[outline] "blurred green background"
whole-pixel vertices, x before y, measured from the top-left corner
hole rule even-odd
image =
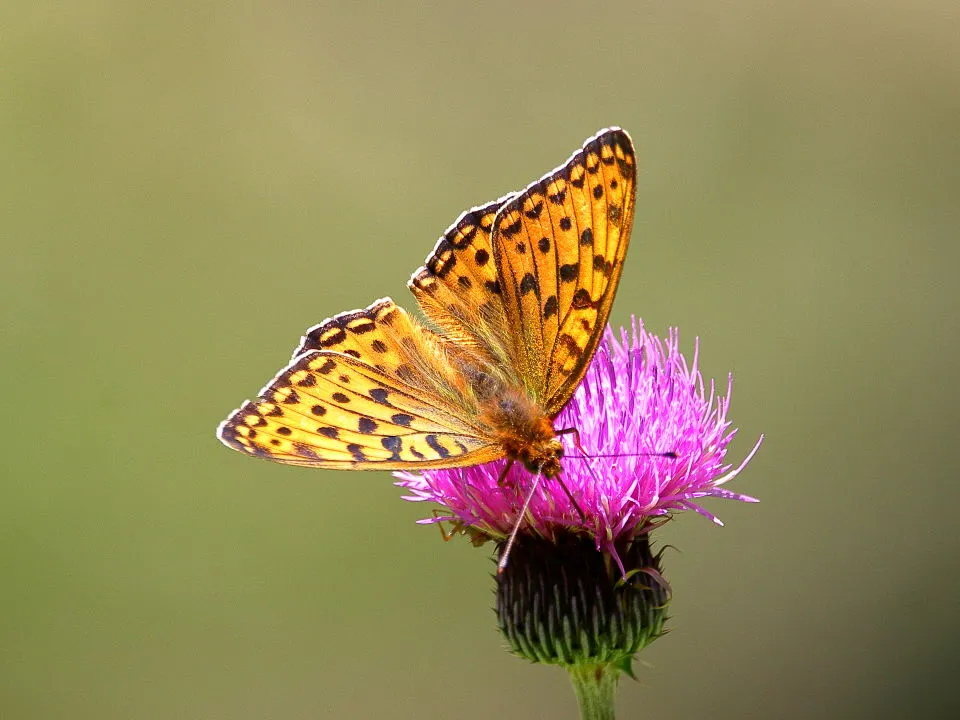
[[[0,717],[46,718],[570,717],[577,715],[565,674],[508,657],[494,626],[490,554],[413,524],[426,509],[402,501],[388,474],[309,471],[254,461],[223,448],[212,435],[219,420],[281,368],[306,326],[387,294],[412,307],[404,282],[460,210],[520,187],[561,162],[599,127],[620,123],[632,133],[642,162],[634,242],[612,318],[617,324],[637,312],[657,334],[679,325],[687,353],[699,335],[705,376],[736,379],[731,417],[741,429],[730,456],[738,462],[762,431],[768,442],[731,489],[759,496],[760,506],[713,501],[725,529],[688,514],[659,532],[674,593],[670,634],[642,653],[638,682],[624,681],[618,705],[623,718],[880,718],[957,716],[960,575],[957,384],[960,229],[960,10],[955,2],[534,3],[353,5],[283,2],[11,2],[0,9],[0,275],[3,411],[0,514]]]

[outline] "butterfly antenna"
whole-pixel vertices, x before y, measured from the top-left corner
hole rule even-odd
[[[672,459],[678,459],[678,454],[673,451],[667,451],[665,452],[623,453],[611,454],[579,455],[580,456],[567,455],[564,459],[580,459],[587,460],[601,458],[616,458],[639,457],[662,457]]]
[[[538,470],[533,483],[525,498],[521,511],[513,527],[504,550],[498,562],[497,570],[499,575],[503,573],[507,565],[510,553],[515,542],[519,528],[525,517],[530,503],[534,494],[538,488],[542,478],[542,473]]]

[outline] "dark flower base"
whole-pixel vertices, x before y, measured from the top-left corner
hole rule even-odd
[[[617,550],[626,571],[626,579],[610,555],[597,551],[593,538],[566,533],[550,541],[534,536],[518,536],[504,571],[498,578],[496,611],[500,628],[512,651],[534,662],[573,666],[589,664],[615,664],[628,671],[631,658],[663,632],[670,592],[660,574],[659,557],[651,553],[648,536],[645,532]]]

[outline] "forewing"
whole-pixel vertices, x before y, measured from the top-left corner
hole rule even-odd
[[[497,214],[491,239],[507,322],[513,343],[510,354],[529,391],[549,415],[555,416],[570,398],[585,373],[605,327],[621,273],[632,226],[637,165],[630,137],[620,128],[609,128],[592,137],[564,164],[507,201]]]
[[[217,435],[226,445],[246,453],[288,464],[345,469],[425,469],[476,464],[501,457],[503,453],[477,422],[478,413],[473,396],[445,358],[442,340],[423,330],[405,312],[386,297],[367,308],[336,316],[308,331],[291,364],[262,389],[258,398],[243,404],[222,423]]]
[[[503,456],[492,443],[475,435],[462,419],[431,404],[436,400],[380,372],[360,360],[342,354],[323,351],[310,351],[297,359],[262,390],[258,399],[246,402],[220,425],[218,436],[226,445],[248,454],[288,464],[340,469],[425,469],[477,464]]]

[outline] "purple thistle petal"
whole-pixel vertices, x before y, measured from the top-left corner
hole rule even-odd
[[[706,386],[698,368],[700,342],[695,342],[691,364],[678,350],[679,332],[672,328],[664,340],[646,332],[635,318],[628,329],[608,330],[580,387],[554,422],[555,429],[577,428],[587,457],[582,456],[571,433],[562,436],[565,453],[561,478],[586,515],[583,521],[557,481],[545,480],[531,501],[523,530],[550,539],[558,529],[576,530],[594,537],[597,547],[615,555],[614,545],[647,530],[650,521],[688,508],[722,526],[718,518],[694,501],[708,496],[756,503],[754,498],[718,487],[736,477],[758,451],[763,436],[736,469],[724,462],[727,446],[736,433],[727,419],[733,378],[728,376],[726,396],[719,396],[712,381]],[[418,521],[427,525],[448,520],[501,540],[512,530],[533,476],[518,463],[513,466],[502,488],[496,483],[506,459],[471,467],[395,474],[406,493],[404,499],[415,502],[433,501],[445,508],[439,515]]]

